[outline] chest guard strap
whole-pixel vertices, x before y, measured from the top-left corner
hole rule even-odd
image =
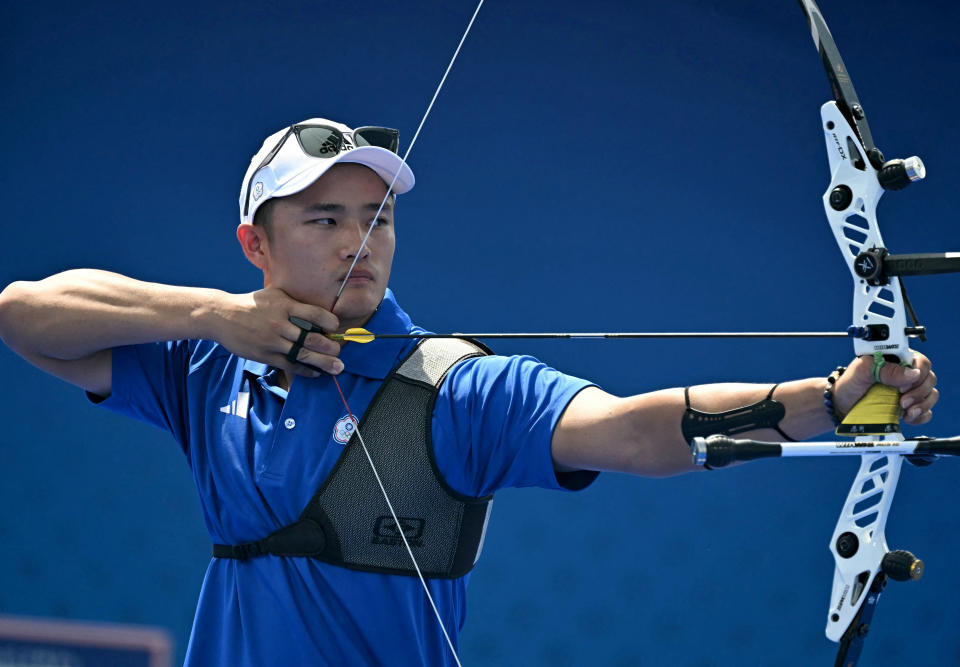
[[[480,554],[493,497],[473,498],[459,494],[445,483],[436,466],[431,437],[431,420],[437,393],[450,370],[462,360],[491,353],[484,346],[464,339],[424,339],[386,379],[361,419],[360,429],[401,524],[396,526],[355,433],[330,473],[297,520],[262,539],[239,545],[213,545],[213,557],[243,559],[264,555],[311,557],[347,568],[371,572],[416,576],[399,531],[403,532],[426,578],[458,578],[471,570]]]

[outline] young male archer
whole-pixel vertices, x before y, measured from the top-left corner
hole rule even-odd
[[[149,283],[97,270],[68,271],[37,282],[13,282],[0,295],[0,336],[16,352],[41,369],[86,389],[93,402],[168,430],[182,447],[192,472],[214,550],[200,595],[186,662],[191,665],[339,664],[451,664],[465,613],[467,579],[480,551],[494,491],[511,485],[581,490],[603,470],[659,477],[693,470],[684,425],[693,413],[753,410],[764,426],[744,434],[761,439],[806,438],[828,430],[874,383],[870,360],[856,359],[832,385],[833,415],[823,407],[824,378],[797,380],[774,385],[723,384],[664,390],[622,398],[526,357],[500,357],[471,342],[382,339],[365,346],[338,343],[323,335],[363,326],[377,333],[421,333],[388,287],[397,231],[393,199],[414,187],[413,171],[397,156],[397,133],[385,128],[355,128],[324,119],[310,119],[269,136],[252,160],[242,185],[237,236],[245,255],[264,275],[264,288],[245,294]],[[907,423],[926,424],[938,396],[929,361],[918,353],[911,368],[885,366],[880,380],[899,389]],[[362,436],[370,450],[372,469],[358,444]]]

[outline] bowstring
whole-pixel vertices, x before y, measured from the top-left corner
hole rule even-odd
[[[374,215],[330,308],[333,311],[366,245],[368,240],[401,172],[426,120],[441,90],[485,0],[480,0],[456,48],[409,145],[377,211]],[[336,376],[331,375],[340,397],[349,417],[355,426],[355,432],[383,496],[427,598],[453,657],[458,667],[462,666],[455,648],[403,529],[360,431],[359,422],[353,415]]]
[[[401,159],[401,165],[397,170],[377,211],[371,221],[368,229],[342,283],[334,300],[334,305],[339,298],[365,246],[378,218],[391,194],[400,173],[407,162],[408,157],[427,119],[455,61],[483,4],[484,0],[479,0],[478,4],[432,97],[408,147]]]

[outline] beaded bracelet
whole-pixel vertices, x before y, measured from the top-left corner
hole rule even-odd
[[[846,370],[846,366],[839,366],[826,378],[828,383],[824,391],[824,404],[828,414],[836,427],[840,426],[841,417],[838,416],[834,402],[833,390],[836,382],[843,374]]]

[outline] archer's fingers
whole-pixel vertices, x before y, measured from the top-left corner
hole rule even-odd
[[[291,319],[294,324],[309,331],[315,331],[319,333],[336,331],[339,326],[339,318],[331,312],[319,307],[299,302],[293,302],[290,307],[289,312]],[[313,326],[307,326],[303,323],[308,323]]]
[[[901,387],[901,392],[906,393],[911,391],[915,388],[920,388],[926,385],[930,389],[935,386],[936,378],[931,369],[931,361],[924,355],[917,352],[913,352],[912,368],[920,372],[912,387]]]
[[[911,425],[920,425],[925,424],[932,420],[932,410],[927,410],[919,413],[915,417],[904,416],[903,421]]]
[[[341,348],[340,344],[326,336],[323,329],[311,322],[296,316],[290,316],[288,324],[284,326],[282,334],[285,339],[294,342],[298,341],[304,330],[309,332],[302,342],[302,347],[315,352],[332,356],[338,355]]]
[[[340,353],[341,345],[335,341],[329,338],[324,333],[314,332],[306,335],[301,342],[301,346],[310,351],[330,356],[336,356]],[[317,331],[298,327],[295,322],[306,322],[293,317],[293,322],[283,328],[282,336],[284,340],[284,344],[288,343],[293,344],[298,342],[304,330],[311,331]],[[285,349],[290,349],[288,345]]]
[[[853,378],[855,383],[864,387],[868,387],[875,382],[872,369],[873,365],[873,357],[869,355],[857,357],[850,363],[844,375],[848,374]]]
[[[281,368],[289,375],[297,375],[309,378],[316,378],[321,376],[325,373],[319,368],[314,368],[298,363],[292,364],[283,357],[282,356],[283,362],[276,362],[274,365],[279,368]]]
[[[298,347],[295,342],[285,357],[283,367],[291,372],[308,377],[316,377],[323,373],[337,375],[343,371],[344,367],[343,362],[335,356],[316,352],[304,347]],[[295,354],[295,362],[291,360]],[[336,350],[339,351],[339,345]]]
[[[930,372],[931,366],[930,359],[921,353],[914,351],[913,354],[913,361],[912,366],[922,371],[924,375]]]
[[[899,403],[904,410],[904,420],[911,424],[926,423],[931,417],[927,416],[939,399],[939,392],[936,388],[936,375],[931,371],[921,384],[902,395]]]
[[[930,372],[928,366],[926,371],[919,368],[903,366],[895,362],[885,362],[879,373],[879,378],[882,383],[897,388],[900,393],[904,394],[921,385]]]

